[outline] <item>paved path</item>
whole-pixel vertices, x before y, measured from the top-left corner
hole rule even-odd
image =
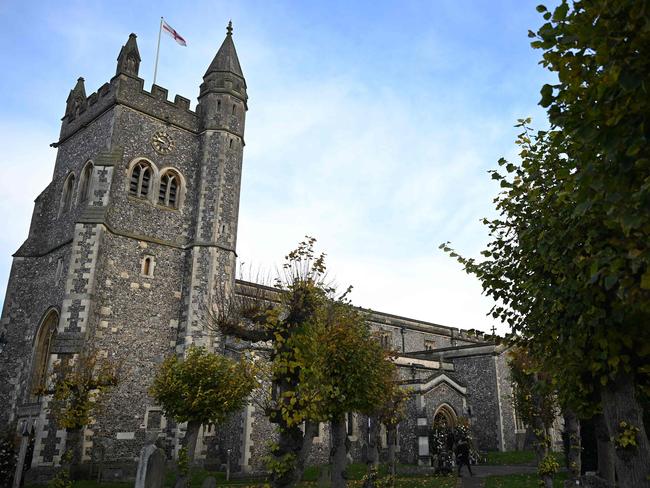
[[[520,465],[507,465],[501,466],[481,465],[475,466],[472,469],[474,476],[470,476],[465,466],[463,467],[460,487],[465,488],[483,488],[485,478],[489,476],[498,476],[514,474],[536,473],[536,466]]]

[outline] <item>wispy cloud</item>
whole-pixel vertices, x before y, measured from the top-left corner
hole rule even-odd
[[[158,81],[173,93],[195,98],[204,71],[220,44],[228,18],[235,19],[235,39],[251,96],[247,124],[238,248],[240,260],[271,271],[305,234],[314,235],[329,255],[331,272],[341,285],[355,284],[354,302],[365,307],[455,326],[488,330],[493,322],[485,316],[492,303],[481,295],[480,284],[436,248],[447,239],[468,256],[477,256],[487,238],[479,219],[492,213],[492,199],[497,190],[486,173],[501,155],[514,157],[515,119],[542,113],[536,106],[539,85],[549,77],[537,65],[537,54],[529,51],[526,31],[536,24],[535,12],[513,0],[497,4],[445,1],[433,4],[405,1],[397,8],[392,2],[352,3],[335,0],[327,3],[197,1],[190,5],[163,0],[153,10],[149,4],[118,0],[105,5],[78,1],[42,9],[28,3],[0,6],[6,28],[0,32],[0,41],[10,44],[15,37],[23,39],[8,74],[0,79],[0,90],[13,96],[0,113],[0,141],[5,149],[0,187],[4,229],[0,242],[0,288],[6,283],[11,254],[26,236],[34,197],[49,183],[55,154],[47,145],[55,139],[67,92],[78,75],[86,76],[88,93],[113,76],[116,57],[129,32],[136,31],[143,61],[140,72],[150,87],[160,14],[188,39],[188,48],[163,43]]]

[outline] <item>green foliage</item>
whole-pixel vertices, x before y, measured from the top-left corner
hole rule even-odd
[[[55,477],[47,484],[48,488],[73,488],[73,484],[71,480],[70,481],[70,476],[69,469],[65,468],[61,468],[57,473]]]
[[[48,488],[72,488],[73,486],[72,482],[70,478],[70,466],[73,456],[72,450],[68,449],[64,454],[61,461],[61,466],[58,470],[55,476],[48,484]]]
[[[558,412],[558,408],[554,386],[555,382],[552,376],[543,372],[538,360],[528,354],[524,348],[516,347],[509,352],[509,362],[511,379],[513,390],[513,403],[518,414],[523,423],[531,426],[535,429],[543,428],[543,432],[534,432],[538,438],[546,435],[545,431],[549,430]]]
[[[542,64],[558,74],[558,83],[542,87],[540,105],[547,107],[552,130],[532,133],[528,119],[519,121],[520,163],[499,160],[500,170],[491,172],[503,190],[495,201],[501,217],[484,221],[493,237],[480,262],[459,257],[446,245],[441,246],[481,280],[485,291],[498,302],[491,314],[509,324],[519,340],[526,340],[531,354],[544,360],[544,369],[556,372],[561,396],[583,414],[593,411],[599,388],[608,384],[620,372],[635,372],[641,386],[646,386],[650,353],[650,218],[650,149],[647,130],[650,111],[647,77],[650,67],[650,19],[645,2],[594,0],[561,3],[553,12],[542,10],[546,23],[534,34],[533,47],[543,50]]]
[[[264,456],[263,460],[271,476],[275,478],[282,478],[293,469],[296,461],[296,454],[291,452],[281,452],[278,443],[270,443],[269,455]]]
[[[621,421],[619,424],[619,428],[618,435],[614,439],[614,443],[617,449],[622,449],[633,448],[638,445],[637,438],[638,434],[641,430],[637,427],[632,425],[625,421]]]
[[[373,413],[389,394],[398,397],[387,385],[393,378],[395,367],[389,360],[389,356],[373,338],[366,322],[366,315],[351,305],[347,298],[350,289],[338,297],[335,288],[326,282],[325,253],[315,253],[315,238],[307,238],[286,256],[281,275],[275,281],[276,293],[259,296],[247,302],[236,297],[228,299],[219,307],[216,322],[221,332],[251,341],[269,341],[271,345],[268,372],[263,366],[259,368],[266,376],[261,383],[268,393],[261,403],[271,421],[279,428],[279,440],[267,461],[267,466],[273,474],[274,486],[289,486],[298,476],[293,470],[300,462],[299,456],[305,437],[299,426],[305,421],[316,422],[341,418],[344,413],[351,411]]]
[[[559,470],[560,466],[556,458],[550,453],[544,457],[538,465],[538,475],[541,477],[550,476],[554,476]]]
[[[181,477],[188,477],[190,470],[188,454],[188,450],[186,446],[179,448],[177,465],[178,469],[178,475]]]
[[[227,415],[240,409],[245,405],[248,396],[256,385],[253,367],[247,360],[235,361],[222,355],[211,353],[202,348],[190,347],[185,358],[174,356],[166,358],[157,373],[149,392],[163,408],[165,414],[179,422],[197,421],[203,424],[217,424],[222,422]]]
[[[364,314],[344,300],[329,300],[316,311],[311,334],[306,344],[307,350],[305,356],[309,360],[301,370],[300,389],[316,400],[316,414],[327,419],[341,418],[346,412],[352,411],[368,414],[374,413],[389,393],[393,393],[392,383],[395,377],[395,366],[389,359],[390,353],[384,350],[378,341],[374,340]]]
[[[89,424],[93,410],[98,406],[100,399],[109,389],[117,384],[118,378],[116,365],[106,358],[99,358],[97,352],[93,350],[88,350],[75,357],[62,359],[54,366],[52,378],[50,382],[51,390],[47,386],[39,394],[52,394],[48,407],[51,414],[59,427],[70,430],[78,430]]]

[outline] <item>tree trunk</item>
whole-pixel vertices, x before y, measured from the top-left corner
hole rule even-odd
[[[394,480],[396,473],[396,459],[397,437],[397,429],[394,425],[387,428],[388,454],[388,459],[390,470],[391,475]]]
[[[570,474],[570,479],[574,484],[578,484],[581,473],[581,440],[579,419],[574,411],[570,409],[566,409],[564,413],[564,428],[568,443],[567,456],[567,464]]]
[[[297,468],[296,470],[296,463],[299,458],[303,445],[304,436],[299,426],[288,426],[283,422],[279,422],[280,426],[278,440],[278,447],[274,454],[275,459],[281,460],[288,456],[293,459],[285,471],[274,473],[272,484],[273,488],[283,488],[295,486],[301,479],[296,479]]]
[[[596,415],[595,424],[595,433],[597,442],[598,472],[599,476],[606,481],[613,487],[615,483],[615,473],[614,448],[609,436],[605,422],[602,414]]]
[[[345,475],[345,470],[347,466],[347,447],[346,443],[347,437],[347,433],[344,418],[340,416],[331,420],[331,426],[332,447],[331,456],[331,488],[346,488],[347,485]]]
[[[620,371],[615,380],[610,382],[601,392],[603,415],[609,436],[614,439],[615,451],[615,463],[616,475],[619,486],[623,487],[650,488],[650,447],[643,421],[643,410],[638,401],[635,390],[634,376]],[[618,446],[616,440],[625,429],[620,425],[623,421],[630,427],[626,430],[636,429],[635,445],[627,446]]]
[[[532,427],[535,438],[534,447],[538,468],[538,470],[549,453],[549,441],[548,430],[541,419],[536,416],[533,420]],[[541,483],[544,488],[553,488],[553,476],[546,474],[542,475],[540,472],[539,476]]]
[[[70,473],[71,479],[77,479],[82,459],[83,432],[83,428],[79,429],[68,429],[66,435],[66,450],[69,454],[62,459],[61,464],[64,469],[68,469]]]
[[[293,486],[297,484],[301,481],[307,459],[311,450],[313,444],[313,440],[318,434],[319,426],[319,422],[305,421],[305,430],[300,449],[298,453],[291,477],[290,482],[290,486]]]
[[[188,463],[190,466],[194,463],[195,457],[195,453],[199,430],[202,424],[198,421],[193,420],[188,422],[185,436],[184,441],[184,446],[187,450],[187,455]]]

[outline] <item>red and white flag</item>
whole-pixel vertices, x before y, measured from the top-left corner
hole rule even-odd
[[[183,46],[187,46],[185,39],[174,29],[162,19],[162,29],[169,35],[179,44]]]

